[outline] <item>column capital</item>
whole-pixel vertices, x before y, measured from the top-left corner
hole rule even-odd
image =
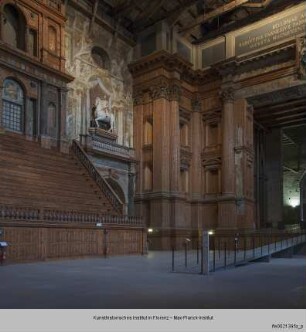
[[[133,94],[133,105],[135,106],[143,104],[144,100],[144,94],[142,90],[135,90]]]
[[[181,87],[177,84],[173,84],[169,86],[168,91],[168,96],[170,101],[179,101],[181,96]]]
[[[179,101],[181,94],[181,88],[179,84],[166,81],[167,80],[160,80],[159,82],[152,86],[151,86],[149,90],[150,96],[153,100],[164,98],[170,101]]]
[[[221,90],[219,94],[221,99],[222,99],[223,103],[233,103],[235,99],[235,91],[233,87],[229,87]]]
[[[154,100],[163,98],[168,99],[169,90],[169,86],[167,82],[163,80],[160,81],[154,85],[149,89],[150,97]]]
[[[191,100],[191,106],[193,111],[196,112],[200,112],[201,110],[202,104],[200,99],[198,98],[200,97],[197,97]]]
[[[253,114],[254,110],[254,109],[253,105],[249,104],[247,104],[247,111],[251,114]]]

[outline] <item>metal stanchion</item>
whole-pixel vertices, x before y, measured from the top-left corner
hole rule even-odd
[[[184,243],[185,249],[185,267],[187,267],[187,243]]]
[[[197,264],[199,264],[199,245],[197,241],[197,249],[196,247],[197,253],[196,252],[197,255]]]
[[[214,236],[213,241],[213,271],[215,272],[216,255],[215,239],[215,238]]]
[[[175,256],[175,250],[173,246],[172,249],[172,272],[174,272],[175,266],[175,260],[174,262]]]

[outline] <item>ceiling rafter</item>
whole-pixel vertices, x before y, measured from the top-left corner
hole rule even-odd
[[[198,0],[181,0],[180,2],[180,6],[176,9],[171,12],[168,17],[167,20],[170,25],[173,26],[177,23],[180,17],[183,13],[184,11],[189,10],[192,6],[193,8],[194,4],[198,2]]]
[[[230,2],[222,5],[215,9],[209,12],[199,16],[194,20],[194,22],[180,30],[179,33],[181,33],[185,34],[199,25],[208,21],[216,17],[224,14],[237,8],[242,6],[251,1],[249,0],[234,0]]]
[[[154,3],[153,1],[153,5],[149,6],[143,12],[139,14],[139,17],[135,19],[135,25],[136,29],[137,27],[145,25],[150,19],[152,17],[158,12],[168,0],[158,0]]]
[[[257,9],[255,8],[261,9],[266,7],[274,0],[262,0],[261,2],[257,3],[247,3],[242,6],[246,7],[251,8]]]
[[[133,0],[126,0],[124,3],[113,8],[113,12],[114,16],[118,17],[119,16],[124,16],[126,12],[132,9],[135,9],[141,12],[142,12],[142,8],[137,5],[137,1]]]

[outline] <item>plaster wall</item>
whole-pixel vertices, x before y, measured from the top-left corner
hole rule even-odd
[[[67,19],[65,31],[65,43],[66,69],[69,74],[75,77],[74,81],[68,85],[67,130],[67,135],[69,139],[77,138],[81,134],[86,134],[90,123],[91,109],[94,104],[97,97],[99,97],[107,102],[109,106],[109,111],[113,114],[115,122],[114,129],[118,136],[117,143],[131,147],[133,144],[133,121],[132,98],[132,78],[128,70],[127,64],[132,60],[132,48],[118,38],[116,35],[109,32],[103,28],[97,23],[91,23],[88,17],[73,8],[68,7],[67,12]],[[93,47],[98,47],[106,53],[108,63],[103,67],[92,56],[92,51]]]

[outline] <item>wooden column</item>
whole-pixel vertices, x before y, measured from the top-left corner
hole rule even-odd
[[[223,100],[222,123],[222,196],[233,196],[235,193],[235,170],[234,147],[234,95],[232,89],[227,90],[223,91],[222,96]]]
[[[192,149],[191,172],[191,191],[194,199],[200,198],[201,192],[201,185],[202,187],[201,178],[202,180],[201,171],[201,156],[202,148],[201,141],[202,143],[201,130],[202,118],[201,111],[201,104],[199,100],[194,100],[192,103],[192,107],[193,111],[191,121],[191,127],[192,137],[191,141]]]
[[[266,151],[265,158],[266,162],[265,167],[265,173],[267,178],[267,182],[266,189],[267,190],[266,199],[267,213],[265,222],[269,225],[273,225],[273,227],[277,227],[279,223],[282,223],[283,219],[283,180],[282,157],[282,133],[281,129],[277,128],[272,130],[266,134]]]
[[[203,183],[202,182],[202,164],[201,166],[202,141],[201,130],[202,124],[201,103],[199,99],[192,100],[192,109],[193,111],[191,117],[191,148],[192,156],[190,169],[191,183],[191,193],[193,201],[198,203],[193,203],[191,213],[191,227],[194,228],[202,229],[203,218],[201,212],[201,206],[200,202]]]
[[[229,88],[222,91],[221,97],[223,101],[222,118],[222,150],[221,185],[221,196],[218,205],[218,227],[221,229],[236,229],[237,225],[237,212],[235,194],[235,166],[234,143],[235,138],[234,135],[234,93],[233,89]]]
[[[170,128],[169,121],[171,109],[169,100],[167,99],[168,95],[167,89],[162,86],[156,86],[152,92],[153,116],[153,192],[158,192],[169,191],[170,187],[169,168],[170,144]]]
[[[237,228],[243,228],[251,229],[255,228],[255,219],[254,215],[255,210],[254,197],[254,157],[253,110],[252,106],[249,105],[245,99],[237,99],[234,104],[235,114],[235,151],[234,155],[235,159],[235,179],[236,183],[235,187],[237,211]]]
[[[133,136],[134,142],[135,156],[138,161],[137,169],[136,174],[137,172],[136,183],[136,193],[138,194],[142,191],[143,187],[143,176],[144,178],[143,169],[143,157],[142,148],[144,144],[144,128],[143,124],[144,120],[143,101],[142,95],[138,93],[134,95],[133,122],[133,127],[135,128],[134,133],[134,138]]]
[[[171,87],[170,102],[169,124],[170,126],[170,151],[169,155],[170,159],[169,161],[170,165],[170,175],[169,173],[170,181],[170,191],[175,192],[179,192],[179,183],[180,161],[180,143],[179,110],[179,100],[180,90],[179,86],[174,85]]]
[[[0,132],[4,131],[3,122],[3,97],[2,99],[3,93],[3,87],[1,83],[0,88]]]

